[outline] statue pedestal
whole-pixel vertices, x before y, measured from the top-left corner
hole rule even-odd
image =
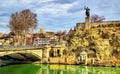
[[[83,29],[87,30],[85,29],[90,29],[91,28],[90,19],[91,18],[87,17],[85,19],[85,28]]]

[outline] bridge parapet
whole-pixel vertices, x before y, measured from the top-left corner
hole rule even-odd
[[[2,46],[1,48],[0,46],[0,51],[15,50],[24,50],[37,49],[43,49],[43,47],[41,46]]]

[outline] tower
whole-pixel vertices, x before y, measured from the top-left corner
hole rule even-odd
[[[41,26],[40,28],[40,32],[38,33],[43,33],[44,31],[44,30]]]

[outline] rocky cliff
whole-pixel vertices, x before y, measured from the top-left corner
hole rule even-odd
[[[112,27],[114,28],[97,28],[86,30],[82,30],[76,31],[76,32],[73,36],[69,41],[70,41],[69,46],[70,44],[70,49],[68,50],[72,50],[71,51],[76,53],[76,56],[79,55],[80,52],[84,50],[85,52],[86,50],[88,54],[88,58],[96,58],[98,60],[111,60],[117,62],[120,60],[120,28],[116,28]]]

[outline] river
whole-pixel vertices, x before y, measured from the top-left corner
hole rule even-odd
[[[120,68],[114,67],[91,67],[76,65],[57,65],[53,64],[55,65],[51,64],[52,65],[46,64],[20,64],[16,65],[12,65],[1,67],[0,68],[0,74],[120,74]]]

